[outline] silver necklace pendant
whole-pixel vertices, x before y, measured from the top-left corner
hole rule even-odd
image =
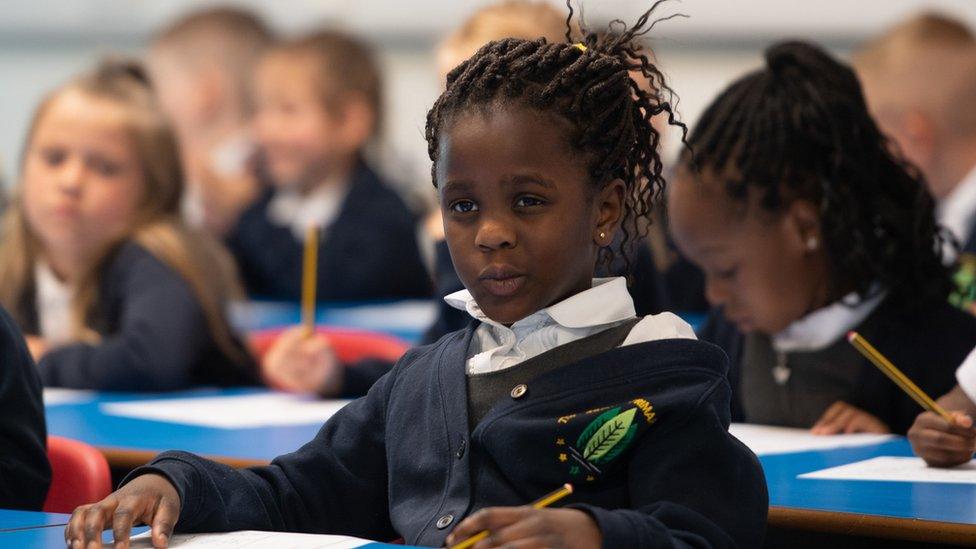
[[[776,364],[772,369],[772,374],[776,384],[782,386],[786,385],[791,375],[791,369],[786,365],[787,357],[786,353],[779,352],[781,353],[777,353]]]

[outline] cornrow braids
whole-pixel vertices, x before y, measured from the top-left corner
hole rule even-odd
[[[785,41],[765,51],[765,67],[744,76],[724,90],[705,111],[689,139],[690,149],[682,153],[681,168],[723,181],[728,195],[745,203],[750,190],[757,191],[761,208],[777,213],[798,198],[819,205],[824,244],[829,263],[831,296],[836,299],[853,290],[863,299],[880,286],[912,304],[931,299],[945,299],[951,287],[950,270],[942,263],[943,233],[934,219],[934,202],[918,169],[908,163],[882,134],[868,112],[858,79],[852,70],[812,44]]]
[[[493,106],[515,104],[559,116],[569,121],[572,129],[566,140],[585,159],[594,190],[616,179],[623,181],[626,189],[625,214],[621,224],[622,238],[619,249],[627,271],[631,266],[630,251],[636,241],[646,235],[654,204],[663,197],[665,182],[659,148],[661,137],[651,122],[653,117],[666,113],[669,124],[681,128],[683,137],[687,130],[676,118],[672,108],[676,96],[659,69],[643,54],[639,39],[657,23],[675,16],[651,20],[654,10],[666,0],[658,0],[629,28],[620,21],[612,21],[613,32],[600,34],[588,31],[580,24],[581,40],[573,41],[573,7],[568,0],[566,43],[550,43],[544,38],[533,40],[510,38],[489,42],[448,74],[446,88],[427,114],[426,135],[429,156],[433,162],[432,181],[436,188],[440,135],[459,114],[475,108],[489,109]],[[630,71],[640,71],[651,84],[651,90],[642,90],[630,76]],[[609,247],[602,250],[601,262],[608,265],[614,260],[615,250]]]

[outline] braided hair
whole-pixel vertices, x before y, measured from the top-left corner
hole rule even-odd
[[[611,33],[587,32],[580,24],[581,40],[573,41],[573,7],[568,0],[566,42],[549,42],[544,38],[533,40],[509,38],[489,42],[447,75],[446,89],[428,112],[426,130],[429,156],[433,162],[432,179],[436,188],[440,135],[458,115],[472,109],[489,109],[496,106],[516,105],[559,116],[570,122],[572,128],[567,140],[586,162],[593,189],[597,190],[617,178],[624,182],[626,196],[620,250],[628,271],[630,267],[629,247],[646,234],[654,203],[662,197],[665,185],[662,162],[658,150],[661,136],[650,121],[665,112],[669,123],[686,131],[685,126],[676,120],[672,107],[675,96],[659,69],[643,54],[639,39],[657,23],[675,16],[651,20],[652,13],[664,0],[659,0],[629,28],[618,20],[610,24],[623,27]],[[651,90],[641,89],[628,72],[638,70],[650,81]],[[604,247],[601,261],[608,264],[614,260],[615,251]]]
[[[775,214],[799,198],[819,206],[825,249],[829,264],[829,291],[834,299],[853,291],[865,299],[880,285],[910,303],[945,299],[950,289],[950,275],[942,260],[943,233],[934,219],[934,201],[918,169],[908,163],[884,136],[868,113],[860,85],[853,71],[816,46],[801,42],[785,42],[770,47],[765,53],[765,67],[744,76],[728,87],[705,111],[689,138],[690,150],[682,153],[681,166],[723,181],[728,195],[744,203],[750,190],[758,192],[760,208]]]

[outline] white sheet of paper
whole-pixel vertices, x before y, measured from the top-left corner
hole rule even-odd
[[[374,542],[362,539],[343,536],[254,531],[239,531],[234,532],[207,534],[179,534],[172,537],[168,546],[175,549],[188,549],[219,548],[236,549],[240,548],[257,549],[354,549]],[[146,532],[137,536],[132,536],[132,548],[152,548],[150,532]]]
[[[892,438],[892,435],[863,434],[837,435],[828,436],[811,434],[809,430],[803,429],[737,423],[730,426],[729,432],[741,441],[757,455],[768,455],[868,445],[880,443]]]
[[[63,404],[69,404],[88,401],[93,399],[95,395],[94,391],[57,388],[43,388],[43,401],[45,406],[51,406]]]
[[[815,479],[911,482],[976,484],[976,460],[953,468],[929,468],[921,458],[909,457],[896,457],[886,456],[871,459],[800,475],[797,478]]]
[[[322,424],[351,400],[319,400],[312,397],[282,393],[265,394],[153,400],[133,401],[101,404],[101,409],[105,414],[174,423],[229,429],[292,425]]]

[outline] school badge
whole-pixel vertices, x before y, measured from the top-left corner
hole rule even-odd
[[[557,436],[556,443],[559,463],[569,465],[569,476],[591,483],[604,474],[606,468],[631,446],[641,427],[651,425],[657,419],[651,403],[645,399],[639,398],[619,405],[594,409],[578,414],[563,416],[557,419],[561,436]],[[578,435],[574,436],[568,435],[582,426]]]
[[[972,254],[961,254],[958,260],[958,267],[953,277],[954,287],[949,299],[950,303],[959,308],[968,311],[972,313],[976,313],[976,255]]]

